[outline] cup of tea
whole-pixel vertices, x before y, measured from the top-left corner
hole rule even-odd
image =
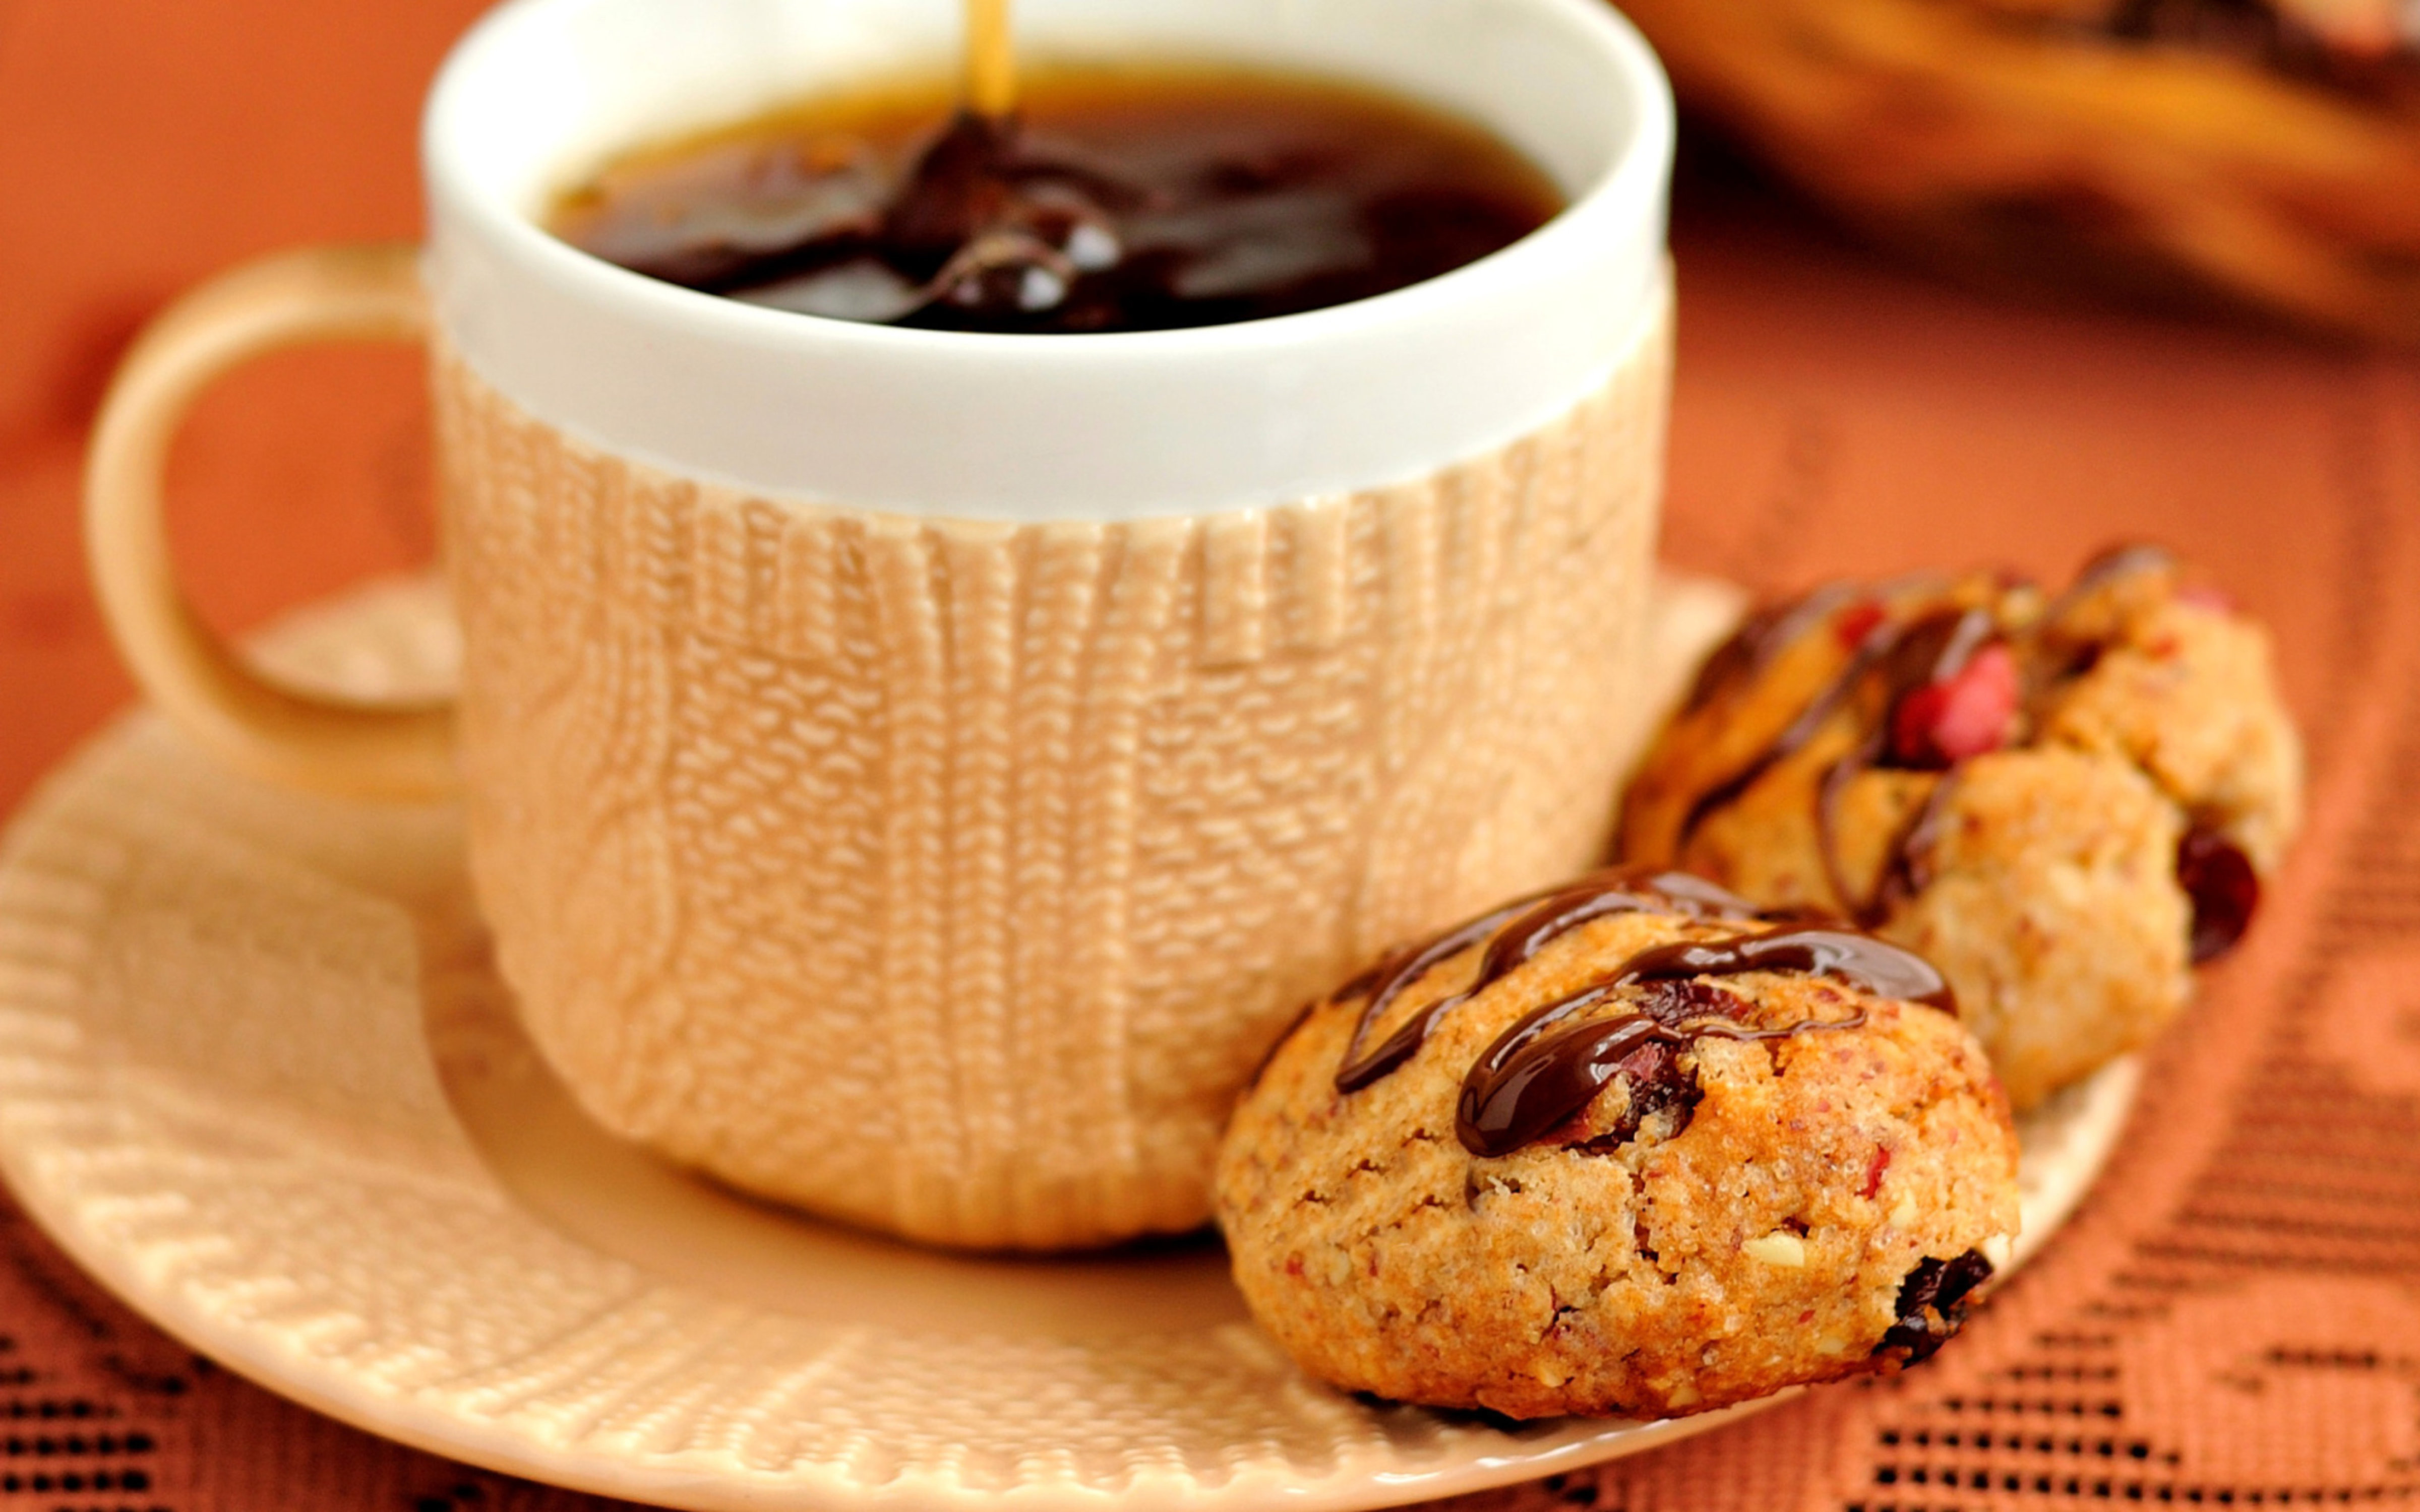
[[[1652,54],[1601,0],[1017,0],[1016,102],[950,116],[962,23],[954,0],[513,0],[479,23],[445,64],[426,114],[427,245],[310,249],[235,270],[184,299],[130,353],[95,435],[86,492],[91,566],[114,636],[151,698],[200,744],[265,780],[379,800],[462,802],[475,890],[532,1040],[605,1127],[740,1188],[846,1221],[946,1245],[1052,1250],[1201,1225],[1214,1145],[1233,1095],[1301,1004],[1387,943],[1585,866],[1602,852],[1621,765],[1636,747],[1670,361],[1664,218],[1672,109]],[[201,627],[171,575],[161,516],[163,459],[187,405],[227,368],[283,345],[348,338],[424,340],[430,353],[445,564],[463,642],[459,696],[447,707],[364,707],[278,685]]]

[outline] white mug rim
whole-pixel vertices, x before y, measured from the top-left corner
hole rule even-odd
[[[1340,488],[1385,486],[1510,441],[1576,402],[1635,348],[1663,299],[1662,213],[1675,131],[1669,89],[1651,47],[1606,0],[1504,0],[1588,42],[1620,85],[1630,127],[1599,173],[1547,224],[1514,244],[1445,274],[1385,294],[1294,315],[1172,331],[1037,334],[966,333],[861,323],[772,309],[675,285],[619,267],[556,238],[479,163],[470,120],[514,28],[552,14],[599,8],[610,0],[506,0],[466,33],[440,71],[424,116],[423,155],[433,227],[428,276],[450,348],[475,373],[527,411],[599,448],[771,498],[960,517],[1111,519],[1258,506]],[[969,458],[922,473],[845,434],[815,455],[796,456],[727,423],[664,423],[630,399],[607,415],[600,373],[628,364],[632,352],[680,340],[690,385],[766,390],[812,364],[825,395],[853,369],[962,385],[954,414],[1013,385],[1064,386],[1078,406],[1142,382],[1161,393],[1160,414],[1176,410],[1187,370],[1234,390],[1265,367],[1368,376],[1469,340],[1473,323],[1521,304],[1526,287],[1561,285],[1620,259],[1637,286],[1590,294],[1620,316],[1621,332],[1590,337],[1590,372],[1530,384],[1544,393],[1491,420],[1465,419],[1448,406],[1404,422],[1400,441],[1373,431],[1357,451],[1332,417],[1313,415],[1338,436],[1331,468],[1308,440],[1264,465],[1204,435],[1195,456],[1095,458],[1097,477],[1041,451],[1019,456],[1008,423],[968,441]],[[906,401],[886,400],[872,426],[908,428],[890,418]],[[618,342],[591,328],[602,320],[631,327]],[[1247,431],[1249,405],[1237,400],[1229,430]],[[509,306],[549,304],[542,316]],[[1350,366],[1327,359],[1358,348]],[[1652,236],[1652,257],[1635,250]]]
[[[1446,273],[1383,294],[1285,316],[1165,331],[1033,334],[953,332],[876,324],[779,310],[697,291],[628,270],[564,241],[463,167],[450,149],[445,116],[479,65],[482,41],[525,11],[587,0],[504,0],[461,38],[438,74],[426,112],[423,156],[429,174],[492,235],[509,239],[566,278],[592,280],[619,298],[640,301],[731,333],[776,345],[828,343],[909,347],[950,358],[1012,350],[1047,362],[1079,363],[1107,349],[1162,356],[1281,345],[1417,316],[1422,306],[1454,302],[1466,285],[1482,278],[1517,276],[1553,255],[1560,244],[1587,236],[1608,208],[1637,208],[1659,193],[1677,134],[1669,90],[1652,48],[1627,19],[1604,0],[1522,0],[1526,4],[1552,8],[1600,37],[1638,102],[1637,131],[1605,171],[1543,226],[1511,245]]]

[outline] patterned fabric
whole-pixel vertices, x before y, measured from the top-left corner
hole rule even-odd
[[[1792,223],[1699,188],[1683,195],[1681,336],[1669,555],[1775,589],[1832,573],[2003,560],[2055,579],[2109,538],[2156,536],[2180,544],[2279,631],[2284,676],[2314,748],[2312,826],[2243,950],[2213,973],[2188,1026],[2162,1047],[2127,1146],[2074,1225],[1932,1365],[1893,1384],[1818,1392],[1745,1424],[1636,1460],[1473,1499],[1469,1506],[1637,1512],[2367,1505],[2420,1502],[2420,370],[2245,333],[1986,305],[1881,270]],[[140,316],[212,267],[289,239],[410,232],[411,101],[476,0],[328,6],[308,0],[0,0],[0,800],[11,805],[126,693],[82,591],[72,519],[80,430],[114,355]],[[104,1507],[209,1512],[569,1512],[610,1504],[468,1470],[341,1427],[218,1371],[123,1311],[13,1215],[0,1225],[0,1510]],[[424,440],[407,415],[414,370],[330,357],[261,373],[204,415],[179,464],[180,546],[209,609],[232,625],[426,551]]]

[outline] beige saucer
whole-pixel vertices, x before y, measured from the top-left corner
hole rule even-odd
[[[1472,1490],[1637,1451],[1765,1405],[1668,1424],[1552,1421],[1508,1431],[1474,1419],[1363,1404],[1300,1377],[1247,1319],[1209,1241],[1067,1262],[954,1259],[833,1229],[735,1197],[612,1141],[582,1119],[514,1027],[464,890],[458,812],[301,798],[226,774],[143,714],[107,734],[55,777],[21,815],[0,857],[0,1165],[23,1204],[82,1263],[169,1332],[275,1391],[377,1433],[538,1480],[693,1509],[1012,1507],[1366,1508]],[[368,593],[298,624],[271,644],[285,670],[367,696],[434,690],[454,650],[436,595],[413,585]],[[2024,1257],[2062,1221],[2109,1151],[2133,1096],[2133,1068],[2122,1063],[2034,1116],[2025,1127]],[[1729,622],[1734,596],[1698,585],[1668,593],[1660,638],[1671,668],[1684,668]]]

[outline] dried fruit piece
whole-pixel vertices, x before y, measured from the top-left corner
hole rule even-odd
[[[2005,643],[1995,642],[1982,647],[1952,672],[1906,695],[1891,714],[1890,752],[1898,764],[1916,768],[1944,768],[2001,748],[2009,739],[2020,700],[2020,679],[2014,656]]]
[[[1591,1153],[1607,1153],[1636,1139],[1647,1119],[1669,1111],[1674,1115],[1662,1137],[1675,1137],[1688,1126],[1702,1093],[1693,1073],[1680,1066],[1675,1046],[1652,1041],[1618,1062],[1619,1077],[1627,1084],[1628,1103],[1622,1113],[1605,1131],[1573,1142]],[[1585,1123],[1588,1116],[1585,1109],[1577,1122]]]
[[[2176,864],[2178,882],[2193,904],[2191,960],[2197,965],[2225,954],[2240,941],[2257,910],[2260,895],[2259,880],[2246,854],[2212,828],[2195,825],[2180,841]]]
[[[1869,1162],[1860,1194],[1865,1198],[1871,1199],[1877,1196],[1890,1162],[1890,1151],[1887,1146],[1877,1144],[1874,1155]]]
[[[1969,1311],[1971,1294],[1994,1273],[1991,1261],[1978,1251],[1971,1249],[1951,1261],[1925,1257],[1903,1281],[1896,1305],[1897,1319],[1873,1352],[1903,1351],[1903,1364],[1912,1365],[1930,1357],[1959,1331]]]

